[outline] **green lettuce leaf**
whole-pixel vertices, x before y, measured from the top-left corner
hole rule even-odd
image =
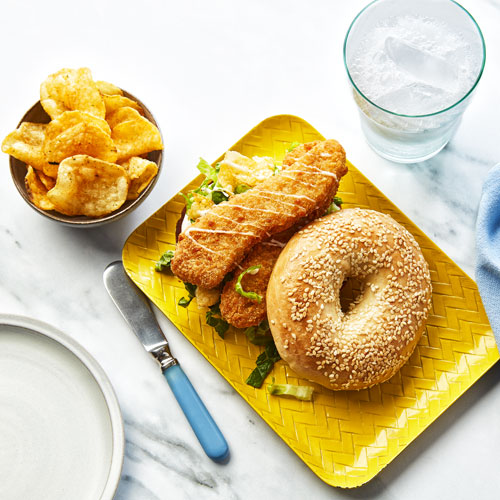
[[[254,265],[256,266],[251,266],[240,274],[235,285],[235,291],[242,296],[250,299],[255,300],[259,303],[262,301],[262,296],[255,292],[250,291],[248,292],[244,290],[241,283],[242,279],[247,273],[251,273],[260,269],[262,265]]]
[[[212,191],[211,196],[212,201],[216,204],[218,204],[224,201],[227,201],[229,198],[223,191],[219,190],[216,190]]]
[[[340,210],[343,203],[342,199],[339,197],[335,196],[332,202],[328,208],[325,214],[326,215]]]
[[[270,328],[267,319],[262,321],[259,325],[255,326],[249,327],[244,332],[250,342],[256,345],[265,345],[269,344],[273,340],[270,334]]]
[[[171,270],[171,263],[172,259],[174,256],[174,251],[170,250],[169,250],[165,252],[164,253],[156,263],[155,266],[155,270],[158,272],[170,272]]]
[[[302,386],[287,384],[276,384],[273,376],[272,384],[267,384],[267,390],[270,394],[280,396],[286,396],[293,397],[297,399],[311,402],[314,388],[310,386]]]
[[[197,166],[197,169],[215,184],[217,181],[218,172],[219,172],[218,164],[217,163],[216,167],[212,167],[207,161],[202,158],[201,157]]]
[[[266,346],[265,350],[259,355],[256,361],[256,367],[249,376],[246,381],[247,384],[256,388],[260,388],[262,385],[266,377],[272,369],[275,363],[281,359],[274,343],[274,341]]]
[[[184,283],[185,288],[188,292],[188,298],[183,297],[179,300],[178,305],[182,307],[187,308],[191,302],[195,297],[196,290],[197,286],[189,283]]]
[[[235,194],[240,194],[245,192],[251,188],[245,184],[240,184],[235,187]]]
[[[223,338],[228,329],[230,325],[223,319],[222,319],[220,311],[219,303],[209,307],[209,309],[206,313],[206,323],[214,328],[220,337]]]

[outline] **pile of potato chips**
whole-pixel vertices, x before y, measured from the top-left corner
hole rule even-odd
[[[49,76],[40,86],[40,103],[52,120],[47,124],[24,122],[20,127],[5,138],[2,144],[2,151],[27,164],[25,183],[31,201],[42,210],[54,210],[69,216],[82,215],[92,217],[104,216],[120,208],[126,200],[135,200],[157,174],[158,168],[155,163],[144,158],[149,152],[163,149],[161,135],[156,126],[143,116],[144,112],[138,103],[124,96],[122,91],[112,84],[102,81],[94,81],[89,68],[63,69]]]

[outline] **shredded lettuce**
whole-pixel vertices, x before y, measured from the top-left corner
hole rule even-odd
[[[256,345],[265,345],[269,344],[273,340],[270,334],[270,328],[267,319],[264,319],[260,324],[256,326],[248,327],[244,332],[250,342]]]
[[[340,210],[340,209],[336,204],[332,202],[330,206],[327,209],[325,213],[325,215],[327,215]]]
[[[178,305],[182,307],[187,308],[191,302],[195,297],[196,290],[197,286],[189,283],[184,283],[185,288],[188,292],[188,298],[183,297],[179,300]]]
[[[251,188],[245,184],[240,184],[236,186],[234,191],[235,193],[236,194],[240,194],[245,192]]]
[[[212,201],[216,204],[218,204],[224,201],[226,201],[230,198],[221,190],[216,190],[212,191],[211,196]]]
[[[258,357],[256,361],[256,367],[249,376],[246,381],[247,384],[256,388],[260,388],[262,385],[266,377],[272,369],[275,363],[281,359],[274,342],[271,342]]]
[[[311,402],[314,388],[310,386],[302,386],[287,384],[276,384],[273,376],[272,383],[267,385],[267,390],[270,394],[280,396],[288,396],[293,397],[297,399]]]
[[[220,337],[223,338],[228,329],[230,325],[221,317],[220,307],[219,303],[209,307],[209,309],[206,313],[206,323],[214,328]]]
[[[174,251],[170,250],[164,252],[158,261],[156,262],[155,266],[155,270],[158,272],[170,272],[171,270],[171,263],[172,259],[174,256]]]
[[[332,202],[328,208],[325,214],[326,215],[340,210],[343,203],[342,199],[339,197],[335,196]]]
[[[293,151],[296,147],[300,145],[300,143],[298,142],[292,142],[286,150],[287,153]]]
[[[217,182],[217,178],[219,170],[219,164],[218,164],[214,167],[211,166],[207,161],[202,158],[200,158],[198,163],[197,168],[202,174],[204,174],[207,179],[211,180],[214,184]]]
[[[229,199],[228,194],[222,190],[221,186],[218,183],[218,176],[220,169],[220,163],[217,163],[213,168],[208,162],[202,158],[200,158],[197,168],[205,177],[205,178],[199,187],[191,191],[186,194],[180,193],[184,198],[186,203],[186,212],[189,212],[194,202],[194,193],[209,199],[216,204],[218,204]],[[190,218],[190,222],[194,222],[194,220]]]
[[[220,172],[220,162],[213,166],[208,163],[205,159],[200,158],[196,168],[205,176],[205,178],[199,187],[187,193],[179,193],[184,197],[190,222],[194,222],[194,220],[189,213],[195,201],[194,193],[209,199],[215,204],[218,204],[228,200],[232,193],[225,191],[218,181],[218,177]],[[239,184],[234,189],[234,194],[241,194],[252,188],[245,184]],[[275,167],[273,176],[280,172],[279,167]]]
[[[250,291],[248,292],[244,290],[241,283],[242,279],[248,272],[253,274],[258,271],[261,267],[261,265],[254,265],[256,266],[251,266],[240,274],[237,279],[235,286],[235,291],[242,296],[250,299],[255,300],[259,303],[262,301],[262,296],[255,292]]]

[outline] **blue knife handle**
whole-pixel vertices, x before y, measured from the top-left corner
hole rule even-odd
[[[226,441],[218,427],[211,416],[179,364],[171,366],[165,370],[164,375],[174,395],[208,457],[215,461],[220,462],[225,460],[229,454],[229,449]]]

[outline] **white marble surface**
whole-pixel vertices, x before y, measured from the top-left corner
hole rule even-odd
[[[350,159],[468,273],[474,274],[474,223],[482,182],[489,168],[500,159],[498,115],[500,68],[500,2],[496,0],[464,0],[484,31],[488,52],[486,68],[481,84],[455,138],[441,154],[424,164],[401,166],[381,159],[364,143],[343,69],[342,45],[347,26],[366,1],[228,1],[152,1],[22,2],[5,0],[0,4],[2,69],[0,137],[5,136],[37,98],[38,86],[47,74],[63,67],[89,66],[96,78],[112,81],[143,99],[160,123],[166,145],[164,169],[153,193],[132,215],[114,224],[91,230],[77,230],[59,226],[33,212],[19,196],[10,179],[7,156],[3,155],[0,173],[0,312],[32,316],[70,333],[93,354],[110,376],[122,407],[126,432],[126,456],[116,500],[149,500],[205,498],[244,499],[327,499],[369,498],[392,499],[498,499],[500,447],[500,368],[498,364],[373,480],[357,490],[338,490],[321,482],[177,331],[159,316],[175,353],[226,436],[232,451],[228,465],[216,465],[205,457],[164,381],[107,296],[102,283],[102,271],[109,262],[119,257],[126,236],[194,175],[198,156],[213,160],[259,121],[274,114],[289,113],[304,117],[326,136],[336,137],[344,146]]]

